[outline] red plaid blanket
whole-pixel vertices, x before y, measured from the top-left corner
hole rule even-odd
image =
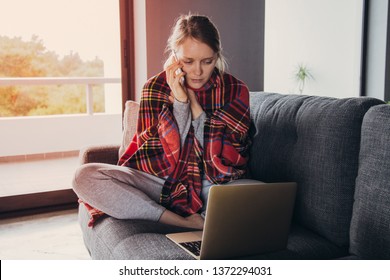
[[[164,71],[149,80],[144,86],[141,98],[137,131],[125,153],[120,159],[118,164],[140,170],[161,177],[167,177],[161,196],[161,204],[173,211],[184,216],[196,213],[203,206],[200,198],[202,173],[211,181],[219,184],[242,178],[246,171],[249,144],[248,133],[250,123],[249,100],[249,92],[245,84],[228,74],[221,74],[215,69],[210,79],[201,89],[195,91],[198,101],[207,115],[207,119],[205,123],[203,148],[194,136],[194,132],[192,126],[187,136],[184,145],[180,148],[180,137],[178,127],[172,112],[172,105],[168,98],[171,92]]]

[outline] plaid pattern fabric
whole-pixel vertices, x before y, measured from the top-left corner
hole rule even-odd
[[[203,148],[194,136],[193,126],[191,128],[181,148],[179,130],[173,115],[172,105],[168,98],[171,92],[166,80],[165,71],[152,78],[145,84],[141,98],[137,131],[125,153],[117,164],[137,169],[162,178],[166,178],[160,200],[161,204],[172,211],[184,216],[196,213],[202,206],[200,195],[202,184],[202,174],[204,173],[208,180],[219,184],[242,178],[246,171],[246,166],[248,158],[248,147],[249,143],[248,132],[250,124],[249,99],[249,91],[245,84],[228,74],[220,74],[216,68],[209,81],[200,89],[194,90],[200,104],[207,115],[207,119],[205,123]]]
[[[80,199],[79,198],[78,203],[83,204],[86,208],[90,216],[89,222],[88,223],[88,227],[93,227],[96,221],[101,217],[105,215],[105,213],[93,207]]]

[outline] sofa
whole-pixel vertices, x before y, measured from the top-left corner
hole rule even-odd
[[[248,177],[265,182],[281,182],[292,181],[297,182],[298,187],[290,232],[286,249],[281,251],[246,257],[250,259],[302,259],[306,260],[331,259],[390,259],[390,106],[378,99],[366,97],[341,99],[326,97],[259,92],[250,92],[250,104],[252,124],[250,134],[252,142],[251,146]],[[187,231],[186,229],[143,220],[120,220],[107,216],[100,218],[93,228],[87,226],[89,214],[81,203],[79,209],[79,219],[85,244],[92,259],[191,259],[193,258],[165,237],[167,233]],[[81,164],[92,162],[101,162],[116,164],[118,158],[134,132],[137,116],[138,104],[128,100],[124,116],[124,135],[121,145],[85,148],[80,154]]]

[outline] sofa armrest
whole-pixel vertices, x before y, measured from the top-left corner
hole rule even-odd
[[[103,163],[112,164],[116,165],[118,161],[118,157],[119,145],[106,145],[104,146],[90,146],[82,149],[79,154],[79,158],[80,164],[92,163],[94,162],[99,163]]]

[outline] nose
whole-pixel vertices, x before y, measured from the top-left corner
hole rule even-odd
[[[198,76],[202,75],[203,71],[202,67],[200,63],[196,63],[194,67],[195,67],[194,72],[194,74]]]

